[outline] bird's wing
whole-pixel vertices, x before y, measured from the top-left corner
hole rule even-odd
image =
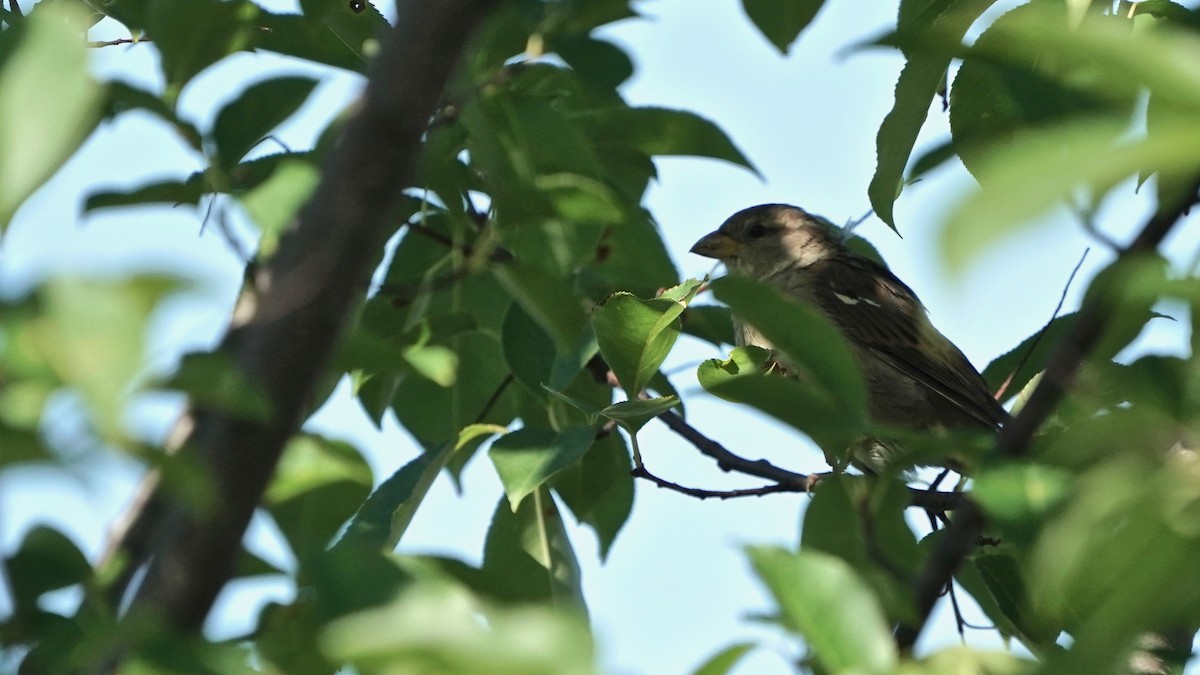
[[[882,360],[930,390],[986,428],[994,429],[1008,419],[1009,415],[994,398],[979,373],[958,348],[933,327],[915,293],[885,268],[870,260],[854,255],[839,255],[814,264],[810,271],[814,273],[808,292],[837,323],[851,341],[869,349]]]

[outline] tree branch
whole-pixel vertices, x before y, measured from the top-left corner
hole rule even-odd
[[[411,183],[422,135],[472,29],[494,4],[494,0],[429,0],[401,3],[397,26],[388,36],[372,69],[359,111],[347,125],[342,141],[327,157],[319,187],[280,242],[278,253],[261,265],[235,307],[231,325],[221,345],[249,380],[268,394],[274,412],[267,422],[248,422],[211,410],[197,409],[177,425],[186,431],[182,445],[208,473],[216,493],[209,508],[199,512],[154,489],[146,501],[161,505],[162,516],[139,526],[148,532],[150,563],[129,613],[160,618],[178,630],[198,631],[219,591],[230,577],[246,526],[269,481],[286,441],[297,431],[312,402],[316,381],[331,357],[391,225],[389,216],[406,184]]]
[[[1109,314],[1102,297],[1094,296],[1085,301],[1070,332],[1056,347],[1047,363],[1042,380],[1018,415],[1005,425],[999,433],[994,454],[998,456],[1021,457],[1028,453],[1035,433],[1056,408],[1073,382],[1083,361],[1099,341]],[[917,623],[899,626],[896,632],[897,643],[903,649],[912,649],[942,590],[974,547],[986,524],[985,515],[975,503],[967,500],[963,507],[958,509],[939,546],[933,550],[915,586],[918,615]],[[1197,200],[1200,183],[1198,178],[1170,202],[1161,205],[1130,245],[1120,251],[1118,261],[1133,254],[1154,251],[1171,229]]]
[[[686,488],[653,476],[634,474],[653,481],[658,485],[700,498],[716,497],[723,498],[783,492],[810,492],[820,480],[820,474],[800,474],[776,466],[766,460],[750,460],[735,454],[716,441],[701,433],[672,411],[667,411],[657,416],[666,426],[693,445],[703,454],[717,461],[719,468],[727,472],[737,472],[774,481],[775,485],[745,490],[727,491],[723,492]],[[910,487],[909,491],[912,506],[939,512],[957,509],[966,502],[965,493],[918,489]]]

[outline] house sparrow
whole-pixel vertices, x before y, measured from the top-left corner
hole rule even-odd
[[[917,295],[885,267],[846,248],[841,228],[791,205],[769,204],[751,207],[734,214],[715,231],[701,238],[690,252],[722,261],[732,274],[743,275],[775,287],[785,295],[822,312],[845,336],[862,371],[868,398],[868,414],[873,422],[888,426],[928,430],[972,428],[994,431],[1010,417],[994,398],[980,374],[957,347],[932,326]],[[735,320],[736,343],[772,349],[772,344],[751,326]]]

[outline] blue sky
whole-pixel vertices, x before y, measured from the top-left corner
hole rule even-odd
[[[867,212],[866,187],[874,170],[874,134],[890,105],[901,58],[887,49],[850,49],[893,25],[897,3],[830,2],[785,58],[757,33],[735,1],[654,0],[637,4],[647,18],[623,22],[602,33],[631,52],[638,70],[624,90],[631,103],[693,109],[720,124],[765,177],[711,159],[659,159],[659,179],[647,199],[683,277],[711,272],[710,261],[686,253],[691,244],[735,211],[758,202],[792,202],[841,223]],[[781,633],[746,618],[770,608],[765,595],[751,576],[741,548],[748,543],[795,544],[806,497],[797,494],[705,503],[640,483],[632,518],[602,566],[590,531],[572,527],[603,665],[617,673],[683,673],[731,642],[754,638],[766,647],[745,661],[740,673],[787,673],[796,645]],[[222,331],[242,273],[242,260],[189,209],[151,208],[81,217],[80,200],[92,190],[187,175],[202,164],[158,123],[136,112],[102,127],[71,162],[20,210],[0,248],[0,293],[13,294],[52,274],[120,275],[135,270],[169,270],[194,280],[194,289],[156,313],[148,336],[147,359],[153,371],[169,369],[181,352],[210,347]],[[942,218],[974,185],[961,166],[951,164],[908,190],[896,205],[902,240],[874,218],[858,230],[878,246],[892,267],[924,299],[933,320],[980,368],[1038,329],[1049,317],[1071,270],[1086,247],[1094,247],[1066,303],[1075,306],[1088,278],[1111,257],[1060,213],[1006,241],[960,274],[951,274],[937,252]],[[10,551],[28,526],[46,522],[64,530],[92,556],[100,551],[109,522],[121,510],[138,475],[134,464],[112,455],[81,460],[70,473],[29,467],[0,474],[0,544]],[[276,135],[295,149],[309,146],[315,133],[361,87],[362,79],[267,55],[241,54],[206,72],[183,92],[183,115],[204,126],[245,83],[278,73],[312,73],[323,81],[315,97]],[[823,470],[822,455],[806,441],[768,420],[702,394],[689,373],[700,360],[716,355],[712,347],[685,340],[669,360],[699,428],[739,453],[805,472]],[[466,472],[463,498],[441,479],[421,507],[400,551],[451,554],[476,563],[500,486],[491,465],[481,453]],[[310,426],[364,449],[380,481],[419,451],[392,421],[377,433],[342,388]],[[655,423],[643,430],[640,444],[650,469],[678,483],[711,488],[745,486]],[[283,583],[238,582],[223,594],[207,628],[216,637],[251,629],[257,603],[290,593]],[[95,50],[92,57],[98,76],[160,86],[152,49],[134,46]],[[180,402],[160,395],[131,402],[128,425],[145,438],[163,434]],[[1126,191],[1101,213],[1101,228],[1118,239],[1127,236],[1147,208]],[[1178,322],[1157,321],[1138,348],[1178,351],[1186,344],[1186,314],[1167,306]],[[1200,240],[1194,227],[1172,236],[1167,248],[1178,267],[1190,260]],[[268,557],[280,558],[278,540],[268,526],[256,521],[248,540]],[[943,611],[922,646],[933,647],[957,643],[949,615]],[[918,148],[929,147],[948,133],[945,117],[936,106]],[[987,632],[970,632],[969,643],[998,646]],[[101,24],[95,39],[122,37],[120,30]],[[251,230],[235,219],[236,230],[249,241]],[[69,400],[53,409],[69,414]]]

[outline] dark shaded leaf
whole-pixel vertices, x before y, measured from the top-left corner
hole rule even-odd
[[[292,116],[308,97],[316,85],[316,80],[306,77],[289,76],[270,79],[254,83],[241,92],[238,97],[223,107],[215,120],[212,135],[216,145],[218,163],[227,170],[232,169],[252,147],[279,125]]]
[[[786,54],[790,46],[804,29],[814,19],[825,0],[742,0],[742,6],[747,15],[759,30],[782,54]]]
[[[631,514],[634,497],[634,480],[631,474],[632,466],[629,452],[621,435],[614,433],[595,440],[581,461],[569,466],[556,474],[551,482],[552,487],[579,522],[589,525],[597,535],[601,559],[606,559],[617,536]]]

